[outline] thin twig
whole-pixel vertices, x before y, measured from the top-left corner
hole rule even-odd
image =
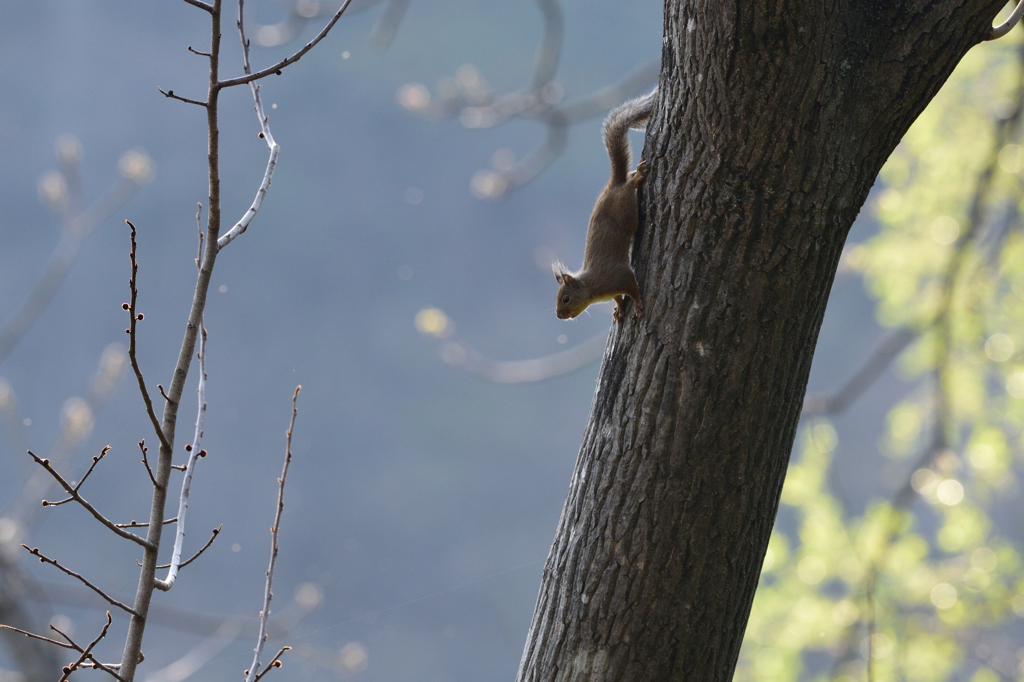
[[[173,90],[165,91],[158,86],[158,91],[166,97],[187,103],[197,105],[206,108],[208,103],[183,97],[175,94]]]
[[[86,660],[91,658],[91,651],[106,635],[109,627],[112,621],[109,610],[107,613],[107,621],[98,636],[84,649],[79,649],[81,652],[79,659],[68,666],[64,667],[62,675],[58,682],[65,682],[69,675],[80,667]],[[69,637],[55,628],[52,628],[63,636],[73,645]]]
[[[196,7],[204,10],[211,13],[213,12],[213,7],[210,5],[200,0],[183,0],[187,3]]]
[[[147,522],[137,522],[135,519],[126,524],[114,524],[118,527],[123,528],[135,528],[148,527],[150,524]],[[177,522],[177,518],[163,520],[163,524],[166,525]]]
[[[112,447],[108,445],[103,448],[100,455],[92,457],[92,463],[86,473],[78,483],[74,486],[73,493],[77,492],[99,462]],[[59,506],[72,501],[75,501],[75,497],[69,497],[56,502],[45,500],[42,501],[43,506]]]
[[[162,446],[170,450],[171,446],[162,430],[160,423],[155,413],[136,355],[136,322],[142,319],[142,315],[136,311],[137,291],[137,278],[138,266],[137,255],[136,228],[130,221],[125,220],[130,228],[131,250],[130,254],[131,266],[130,293],[130,303],[121,306],[130,313],[130,327],[126,330],[130,335],[129,350],[129,358],[137,379],[142,396],[150,419]]]
[[[144,465],[154,487],[160,487],[149,464],[147,457],[148,449],[145,444],[145,440],[144,439],[138,442],[142,455],[142,462]]]
[[[203,552],[211,546],[222,529],[222,525],[217,528],[212,530],[212,534],[210,538],[203,547],[198,550],[192,557],[180,563],[179,568],[182,568],[188,565],[198,558]],[[170,564],[157,566],[158,569],[170,568]]]
[[[204,239],[205,241],[205,235],[203,231],[201,222],[202,206],[202,202],[197,202],[197,211],[196,216],[198,239],[197,255],[195,262],[198,270],[201,272],[201,267]]]
[[[0,624],[0,629],[10,630],[24,635],[30,638],[39,640],[65,648],[74,649],[72,645],[24,630],[8,625]]]
[[[166,393],[162,384],[157,384],[157,387],[160,394],[166,401],[170,401],[169,397]]]
[[[97,520],[120,536],[133,541],[145,547],[149,547],[150,543],[145,539],[121,529],[105,517],[81,496],[51,465],[48,459],[40,458],[31,451],[27,451],[29,455],[41,466],[45,469],[56,479],[70,496],[92,514]]]
[[[38,548],[29,548],[26,544],[20,545],[31,554],[39,558],[41,562],[50,564],[67,574],[77,579],[113,605],[135,616],[139,615],[135,610],[108,595],[81,575],[61,565],[57,561],[42,554]]]
[[[120,675],[116,673],[121,667],[119,663],[101,663],[95,659],[92,655],[89,656],[90,660],[80,665],[80,668],[85,669],[98,669],[109,673],[119,680],[127,681]]]
[[[196,50],[190,45],[187,48],[189,51],[197,55],[202,56],[209,58],[211,56],[210,53]]]
[[[155,580],[155,587],[163,591],[169,591],[174,585],[180,565],[185,533],[185,525],[192,478],[198,458],[204,457],[207,451],[199,449],[203,435],[204,418],[207,406],[206,399],[206,349],[207,331],[201,319],[198,356],[199,360],[199,381],[197,389],[198,407],[193,442],[185,448],[189,451],[189,458],[186,466],[180,495],[174,546],[167,576],[164,580]]]
[[[92,459],[92,463],[86,473],[74,488],[76,492],[79,490],[99,462],[110,451],[111,447],[110,445],[105,445],[98,456],[94,456]]]
[[[301,389],[301,385],[294,390],[291,420],[286,435],[286,454],[281,476],[278,480],[279,486],[277,505],[274,522],[271,528],[272,542],[271,555],[266,579],[264,601],[260,616],[260,630],[252,664],[246,675],[245,682],[255,682],[260,666],[260,659],[267,637],[267,623],[269,619],[273,576],[277,556],[279,551],[278,540],[281,518],[283,511],[283,497],[288,469],[292,458],[291,444],[294,425],[297,414],[297,397]]]
[[[308,52],[327,35],[351,3],[352,0],[346,0],[328,23],[309,43],[292,55],[282,60],[276,64],[253,74],[247,67],[245,76],[219,81],[218,88],[225,88],[248,83],[275,74],[280,75],[281,70],[287,66],[297,61]],[[244,32],[243,35],[243,48],[248,51],[248,43],[244,41]],[[242,13],[240,2],[240,18]],[[240,24],[239,29],[243,30]]]
[[[282,663],[279,658],[286,652],[291,650],[291,646],[283,646],[277,653],[264,669],[264,670],[255,676],[253,682],[259,682],[270,670],[282,667]]]

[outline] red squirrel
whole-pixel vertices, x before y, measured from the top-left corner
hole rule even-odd
[[[558,319],[572,319],[582,313],[590,304],[615,299],[614,321],[619,322],[625,319],[625,296],[633,300],[636,317],[642,317],[644,311],[636,278],[629,261],[631,243],[638,226],[637,188],[643,180],[647,166],[646,161],[641,161],[634,171],[629,171],[631,160],[628,132],[629,128],[644,129],[651,115],[658,92],[657,88],[647,95],[626,102],[612,111],[604,121],[603,136],[611,160],[611,179],[597,199],[589,222],[582,268],[571,274],[560,261],[551,265],[558,285],[556,312]]]

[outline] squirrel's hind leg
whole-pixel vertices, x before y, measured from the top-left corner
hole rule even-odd
[[[646,160],[642,160],[637,166],[635,170],[628,175],[627,180],[627,184],[631,184],[636,189],[644,180],[647,168],[647,164]]]

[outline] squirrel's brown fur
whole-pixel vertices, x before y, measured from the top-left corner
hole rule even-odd
[[[589,223],[582,268],[572,274],[558,261],[552,267],[559,286],[555,313],[561,319],[575,318],[592,303],[616,299],[615,317],[616,322],[624,319],[625,296],[633,300],[637,318],[642,316],[643,308],[637,282],[629,262],[630,247],[639,222],[636,198],[637,189],[644,177],[647,165],[644,160],[630,173],[630,149],[627,135],[630,128],[643,129],[651,115],[657,94],[657,88],[646,96],[626,102],[611,112],[604,123],[604,139],[611,161],[611,178],[595,204]]]

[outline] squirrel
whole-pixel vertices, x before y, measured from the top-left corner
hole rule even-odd
[[[637,281],[629,262],[631,242],[639,224],[637,190],[645,175],[647,164],[644,160],[630,173],[631,157],[628,135],[629,128],[644,129],[652,113],[658,91],[656,87],[651,93],[624,103],[610,113],[603,124],[603,135],[611,163],[611,179],[597,199],[589,222],[582,268],[571,274],[560,261],[553,262],[552,267],[558,286],[556,312],[558,319],[572,319],[582,313],[590,304],[615,299],[616,307],[613,316],[617,323],[625,319],[625,296],[633,300],[636,317],[642,317],[644,310]]]

